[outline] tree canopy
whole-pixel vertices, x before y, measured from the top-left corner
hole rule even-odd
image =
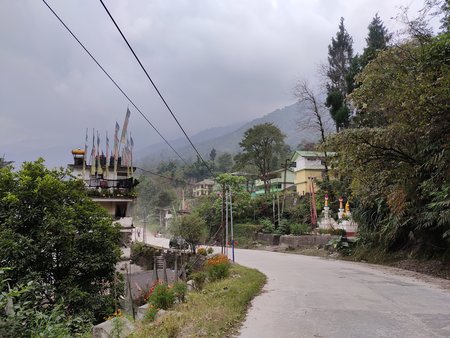
[[[115,280],[115,266],[120,256],[119,242],[120,238],[119,229],[112,225],[112,221],[103,210],[86,195],[83,182],[72,177],[65,170],[48,170],[41,159],[33,163],[26,163],[16,172],[10,167],[0,168],[0,266],[12,268],[5,273],[13,285],[37,280],[44,285],[41,296],[45,301],[42,306],[52,306],[63,298],[67,313],[79,314],[99,320],[114,311],[114,298],[109,291]]]
[[[353,40],[346,30],[344,24],[344,18],[341,18],[338,31],[335,38],[333,36],[331,43],[328,47],[328,67],[326,75],[328,76],[326,105],[330,110],[330,114],[335,122],[337,132],[348,126],[350,113],[345,100],[346,96],[349,92],[348,76],[352,64],[353,56]]]
[[[254,165],[258,170],[260,178],[264,183],[266,193],[270,192],[269,179],[270,181],[269,172],[273,170],[283,159],[279,157],[284,153],[286,149],[284,141],[285,135],[283,135],[279,128],[270,123],[255,125],[255,126],[245,131],[242,141],[239,144],[243,151],[235,157],[235,160],[239,165],[243,167],[248,164]]]
[[[448,99],[450,84],[450,35],[446,33],[435,37],[424,37],[420,40],[414,39],[379,53],[375,59],[367,65],[357,77],[360,86],[350,95],[350,99],[361,115],[361,128],[346,130],[327,139],[327,146],[338,152],[336,165],[341,174],[351,178],[352,197],[360,202],[359,221],[368,234],[370,243],[381,243],[387,248],[399,248],[414,240],[423,249],[442,252],[449,248],[450,222],[450,173],[448,165],[450,161],[450,112]]]

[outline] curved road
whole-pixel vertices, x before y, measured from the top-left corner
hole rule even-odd
[[[442,337],[450,337],[450,292],[432,284],[421,281],[411,277],[396,274],[395,270],[366,264],[324,259],[316,257],[251,250],[236,250],[236,262],[242,265],[255,268],[267,275],[268,281],[262,294],[254,299],[240,333],[240,337],[258,338],[271,337]],[[161,245],[167,245],[164,239],[154,238],[151,242]]]

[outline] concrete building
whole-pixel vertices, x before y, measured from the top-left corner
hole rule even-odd
[[[88,195],[97,203],[106,210],[113,220],[121,225],[122,240],[122,244],[126,245],[130,243],[133,226],[133,220],[132,216],[133,208],[136,199],[133,189],[138,182],[132,177],[136,167],[122,166],[120,156],[118,160],[117,172],[114,176],[114,163],[113,158],[107,165],[105,156],[101,156],[95,161],[93,169],[92,164],[87,164],[88,160],[85,156],[84,150],[76,149],[71,151],[74,159],[73,163],[68,165],[74,176],[83,179],[87,189]]]
[[[193,188],[193,197],[207,196],[211,194],[213,192],[214,184],[215,186],[215,181],[211,179],[205,179],[196,183],[195,184]]]
[[[295,174],[294,182],[296,190],[299,195],[304,195],[309,192],[308,180],[313,177],[316,180],[322,180],[325,171],[325,167],[323,161],[326,155],[322,152],[308,151],[296,151],[293,155],[291,159],[292,164],[292,168]],[[335,153],[327,153],[328,156],[333,156]],[[317,186],[314,187],[317,189]]]
[[[270,186],[270,193],[282,192],[282,191],[295,189],[295,183],[294,185],[295,178],[295,174],[292,168],[287,168],[286,170],[283,168],[270,172],[269,175],[271,178],[269,182]],[[265,194],[264,182],[261,180],[256,180],[254,184],[254,191],[253,195],[261,195]]]

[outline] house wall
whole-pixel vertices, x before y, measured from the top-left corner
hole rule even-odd
[[[96,201],[101,207],[105,209],[110,216],[115,217],[116,211],[116,205],[119,205],[123,207],[126,207],[125,216],[123,217],[131,217],[132,215],[132,202],[122,202],[108,201],[105,200],[101,201]]]
[[[296,190],[299,195],[303,195],[307,193],[309,193],[308,181],[308,177],[314,177],[317,179],[322,179],[323,170],[321,169],[301,169],[303,170],[298,170],[295,174],[295,181],[294,181],[296,188]],[[314,188],[317,192],[318,187],[315,183]]]

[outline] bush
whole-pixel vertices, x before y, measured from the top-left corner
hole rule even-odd
[[[156,308],[161,309],[167,310],[168,309],[173,305],[175,300],[175,296],[173,290],[168,287],[167,285],[163,284],[159,284],[155,286],[153,291],[148,300],[149,303],[154,305]]]
[[[172,289],[175,296],[178,302],[181,303],[185,301],[185,297],[187,293],[187,284],[184,282],[180,281],[174,283]]]
[[[221,264],[213,266],[208,267],[208,274],[210,281],[214,281],[219,280],[225,278],[229,276],[230,265],[229,263],[227,264]]]
[[[276,231],[277,234],[284,235],[291,233],[290,229],[290,225],[288,220],[284,219],[282,220],[281,220]]]
[[[207,249],[202,247],[197,249],[197,254],[205,256],[207,256],[208,252],[207,254]]]
[[[144,322],[153,322],[156,318],[156,316],[158,312],[158,308],[156,308],[153,304],[149,304],[148,308],[144,316]]]
[[[275,232],[274,226],[273,225],[270,219],[266,218],[262,219],[261,218],[260,222],[262,226],[261,232],[266,233],[270,234]]]
[[[290,233],[294,235],[301,235],[309,232],[310,231],[310,227],[308,224],[300,223],[294,223],[290,224]]]
[[[209,279],[212,281],[214,281],[225,278],[229,276],[230,264],[230,263],[227,256],[223,255],[217,255],[207,260],[206,265],[208,273]]]
[[[211,254],[214,253],[214,249],[211,247],[210,246],[207,250],[207,254]]]
[[[202,290],[206,280],[207,276],[207,274],[206,273],[202,271],[199,271],[192,274],[191,277],[194,282],[194,287],[198,290]]]

